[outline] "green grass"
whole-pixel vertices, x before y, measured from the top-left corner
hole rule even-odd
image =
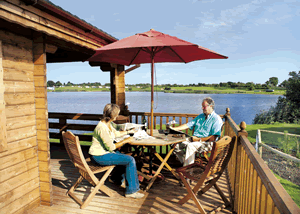
[[[251,94],[270,94],[283,95],[285,91],[286,90],[276,90],[273,92],[265,92],[265,90],[260,90],[260,92],[255,91],[251,91],[243,89],[235,89],[223,87],[213,88],[215,87],[207,87],[203,86],[203,87],[198,86],[192,87],[193,86],[177,87],[171,87],[171,90],[160,90],[165,88],[161,86],[156,86],[155,85],[154,90],[159,92],[176,93],[189,93],[210,94],[234,94],[238,93]],[[80,88],[76,86],[73,87],[69,86],[64,86],[66,87],[55,88],[55,92],[107,92],[111,90],[107,88]],[[138,88],[134,86],[130,86],[125,90],[128,92],[133,91],[131,92],[138,91],[151,91],[151,87],[144,87]],[[48,92],[52,92],[49,89]],[[128,89],[131,88],[131,90]]]
[[[276,177],[287,192],[298,206],[300,209],[300,187],[297,185],[287,180],[282,178],[276,174],[274,172],[275,177]]]
[[[286,131],[291,134],[295,134],[300,135],[300,124],[293,124],[279,123],[276,123],[272,124],[259,124],[247,125],[246,130],[248,133],[248,138],[250,142],[254,144],[256,140],[257,129],[273,131],[279,132],[283,132]],[[261,132],[261,138],[262,142],[269,145],[273,145],[281,147],[284,137],[284,135],[277,134],[264,132]],[[291,145],[292,149],[296,150],[296,143],[297,142],[293,141],[289,144]],[[300,142],[299,136],[298,138],[298,142]]]

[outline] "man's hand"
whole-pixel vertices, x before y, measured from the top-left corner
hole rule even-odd
[[[171,128],[174,130],[179,131],[184,130],[190,128],[185,124],[175,127],[171,127],[170,125],[170,129]]]

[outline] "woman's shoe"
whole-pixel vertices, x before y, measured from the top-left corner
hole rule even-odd
[[[132,198],[136,199],[143,198],[145,195],[143,193],[135,192],[136,193],[129,194],[125,194],[125,197],[128,198]]]

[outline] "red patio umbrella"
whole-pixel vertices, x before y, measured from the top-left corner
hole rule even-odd
[[[153,98],[153,93],[154,89],[153,78],[154,62],[182,62],[186,63],[198,60],[211,59],[226,59],[227,57],[208,49],[166,34],[151,29],[151,30],[143,33],[139,33],[134,35],[117,41],[103,47],[97,49],[95,54],[86,61],[93,62],[106,62],[119,64],[128,66],[134,64],[151,63],[151,105],[150,134],[152,137],[153,131],[153,107],[154,103]]]

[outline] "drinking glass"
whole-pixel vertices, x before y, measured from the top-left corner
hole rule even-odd
[[[167,129],[164,131],[165,136],[166,136],[165,140],[168,141],[168,138],[167,137],[170,131],[171,130]]]

